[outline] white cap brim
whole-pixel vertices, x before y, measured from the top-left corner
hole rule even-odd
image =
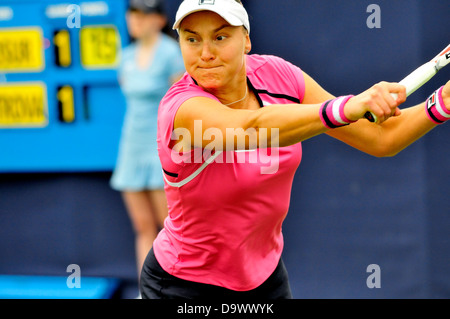
[[[179,7],[176,16],[176,20],[173,26],[173,30],[179,30],[182,20],[192,13],[203,11],[210,11],[214,12],[220,16],[232,26],[244,26],[250,34],[250,26],[247,12],[243,6],[234,0],[184,0]]]

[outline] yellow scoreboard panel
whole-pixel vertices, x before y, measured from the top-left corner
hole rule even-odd
[[[100,26],[86,26],[81,29],[80,34],[80,39],[81,61],[82,65],[87,68],[96,69],[116,67],[120,61],[120,38],[116,27],[112,25],[106,25]]]
[[[42,29],[37,27],[31,28],[14,28],[0,29],[0,73],[13,72],[37,72],[42,71],[45,67],[43,48],[44,48],[43,41]]]
[[[46,86],[44,82],[40,82],[32,83],[27,82],[23,83],[0,84],[0,128],[13,128],[36,127],[45,127],[48,123],[48,112],[46,90]]]

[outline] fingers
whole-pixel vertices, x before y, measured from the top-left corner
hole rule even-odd
[[[377,123],[381,123],[385,121],[389,118],[393,116],[398,116],[402,113],[397,106],[406,101],[406,89],[404,86],[397,83],[380,82],[365,92],[366,94],[366,101],[367,110],[373,113],[377,118]]]
[[[393,97],[397,104],[397,106],[405,102],[407,98],[407,96],[406,87],[400,84],[396,83],[386,83],[390,86],[389,87],[391,94],[392,98]]]
[[[349,120],[356,121],[364,117],[367,112],[371,113],[377,118],[377,123],[381,123],[393,116],[399,116],[401,112],[398,106],[406,101],[406,88],[402,85],[396,83],[380,82],[362,93],[350,99],[346,104],[344,111],[345,115]]]

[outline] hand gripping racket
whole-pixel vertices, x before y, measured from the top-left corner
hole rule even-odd
[[[398,83],[406,87],[406,93],[408,97],[410,95],[427,82],[441,69],[445,66],[450,63],[450,44],[434,58],[430,61],[424,64],[418,68]],[[377,118],[372,112],[366,112],[365,117],[371,122],[376,122]],[[397,94],[393,93],[392,92],[392,97],[397,100]]]

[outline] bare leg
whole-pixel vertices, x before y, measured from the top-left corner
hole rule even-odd
[[[166,195],[164,190],[152,190],[154,191],[149,191],[149,196],[151,200],[153,207],[154,216],[158,223],[158,228],[163,228],[165,219],[168,215],[168,209]]]
[[[145,259],[156,237],[158,230],[158,222],[155,216],[153,205],[147,191],[141,191],[139,192],[123,192],[122,194],[128,213],[130,217],[135,234],[135,241],[136,259],[138,274],[138,278]]]

